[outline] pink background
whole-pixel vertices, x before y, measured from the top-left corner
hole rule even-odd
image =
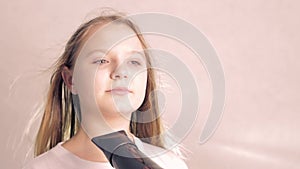
[[[149,1],[106,1],[102,0],[76,1],[55,1],[51,0],[37,1],[30,0],[24,1],[0,1],[1,15],[1,40],[0,48],[2,61],[0,67],[2,79],[0,85],[1,95],[0,100],[2,117],[0,121],[1,139],[0,152],[1,166],[13,169],[20,168],[22,164],[31,158],[30,146],[39,122],[40,116],[32,122],[33,112],[41,103],[49,77],[47,73],[39,73],[39,71],[46,68],[60,55],[67,40],[75,29],[83,22],[88,13],[98,8],[108,6],[131,14],[145,12],[161,12],[171,14],[182,18],[191,23],[201,30],[213,44],[217,51],[225,73],[226,87],[226,105],[221,123],[212,138],[202,145],[198,144],[201,131],[208,114],[211,96],[208,76],[202,68],[195,69],[199,74],[198,80],[202,82],[200,86],[200,110],[198,118],[190,133],[183,141],[183,145],[191,152],[186,162],[191,169],[201,168],[210,169],[228,168],[259,169],[295,169],[300,166],[300,87],[300,59],[299,55],[300,33],[300,1],[294,0],[246,0],[198,1],[194,0],[189,2],[168,0],[162,1],[155,0]],[[29,122],[34,126],[27,128]]]

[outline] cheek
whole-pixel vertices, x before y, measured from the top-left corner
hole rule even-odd
[[[146,88],[147,82],[147,72],[144,72],[140,73],[133,79],[131,85],[130,83],[130,88],[134,90],[134,98],[131,99],[132,103],[136,109],[141,105],[145,97]]]
[[[107,84],[106,84],[109,79],[109,75],[108,77],[107,72],[99,71],[95,73],[94,80],[93,84],[94,84],[93,86],[95,94],[103,93],[104,91],[108,89],[109,85],[108,87]]]
[[[81,100],[85,100],[90,101],[93,97],[94,93],[93,88],[94,81],[94,77],[92,74],[93,71],[88,69],[83,69],[86,67],[80,67],[78,66],[76,70],[75,69],[73,76],[74,74],[74,83],[79,96]]]
[[[95,77],[94,84],[94,86],[93,86],[95,94],[99,93],[98,92],[103,90],[103,86],[102,82],[103,84],[103,79],[100,79],[100,77]]]
[[[141,73],[141,74],[137,76],[137,89],[143,93],[145,93],[147,82],[147,72],[145,72]]]

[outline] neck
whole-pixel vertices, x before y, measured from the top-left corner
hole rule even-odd
[[[75,136],[74,136],[63,144],[62,146],[69,151],[80,158],[86,160],[96,162],[107,162],[107,160],[105,156],[101,150],[96,147],[91,141],[91,140],[81,127],[76,134]]]
[[[86,133],[83,128],[80,127],[76,135],[69,140],[65,142],[62,146],[66,149],[80,158],[85,160],[97,162],[107,162],[107,160],[105,156],[101,150],[91,141],[91,139]],[[106,119],[106,122],[109,123],[110,127],[113,128],[111,132],[123,130],[125,131],[129,138],[133,141],[133,134],[130,133],[129,128],[129,122],[126,118],[121,117],[117,119],[116,118]]]
[[[129,118],[124,117],[120,114],[103,112],[101,115],[94,113],[87,113],[82,117],[81,122],[81,126],[82,128],[90,138],[94,138],[94,137],[103,135],[118,131],[123,130],[128,134],[130,134],[130,130],[129,128],[130,122]]]
[[[126,119],[126,118],[120,115],[121,116],[115,117],[105,117],[105,120],[106,122],[113,131],[118,131],[123,130],[128,134],[130,134],[130,131],[129,127],[130,123],[130,119]]]

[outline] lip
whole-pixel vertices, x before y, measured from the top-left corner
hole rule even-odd
[[[121,95],[125,95],[130,93],[134,93],[132,91],[125,87],[117,87],[113,88],[109,90],[105,91],[112,94]]]

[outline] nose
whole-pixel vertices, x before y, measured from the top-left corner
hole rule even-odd
[[[113,69],[110,76],[111,76],[111,79],[116,79],[114,80],[119,79],[128,78],[128,72],[126,67],[124,63],[116,66],[115,65],[115,69],[114,67]]]

